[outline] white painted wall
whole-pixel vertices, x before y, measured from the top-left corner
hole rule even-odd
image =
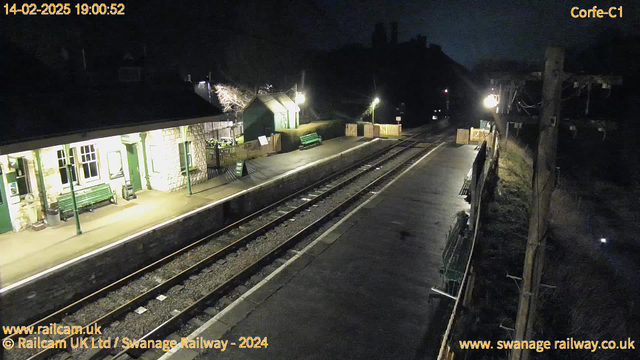
[[[116,193],[121,198],[121,190],[125,180],[129,178],[127,152],[120,135],[68,144],[75,149],[78,180],[73,187],[78,190],[107,182]],[[149,182],[153,190],[174,191],[186,187],[186,175],[181,172],[178,145],[182,143],[182,136],[179,127],[150,131],[146,140]],[[26,229],[32,224],[29,218],[29,206],[25,200],[19,197],[10,197],[10,190],[6,175],[10,170],[8,166],[8,157],[24,157],[28,160],[29,176],[32,193],[37,199],[33,205],[37,211],[37,219],[45,218],[44,210],[40,195],[35,154],[32,150],[0,156],[0,166],[2,166],[5,186],[14,231]],[[60,145],[41,149],[41,160],[47,198],[49,204],[56,202],[59,195],[70,192],[69,184],[62,185],[56,152],[64,147]],[[207,181],[207,167],[203,124],[188,125],[187,140],[191,142],[193,165],[192,164],[191,181],[192,185]],[[80,146],[93,144],[97,152],[99,177],[95,179],[85,179],[82,168]],[[108,164],[108,152],[120,151],[124,176],[111,179]],[[142,188],[147,189],[142,143],[139,139],[139,133],[128,134],[129,138],[139,140],[136,144]]]

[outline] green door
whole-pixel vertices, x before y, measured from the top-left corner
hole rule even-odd
[[[126,144],[128,164],[129,174],[129,179],[133,185],[134,191],[142,190],[141,179],[139,167],[137,148],[135,144]]]
[[[4,180],[1,168],[0,171],[0,233],[4,233],[13,230],[12,228],[10,216],[5,189]]]

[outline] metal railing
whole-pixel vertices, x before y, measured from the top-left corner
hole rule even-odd
[[[472,273],[472,263],[475,245],[477,241],[481,215],[483,208],[483,199],[488,193],[489,188],[485,186],[490,178],[496,175],[500,153],[499,148],[499,135],[497,130],[493,130],[484,138],[477,155],[472,168],[472,174],[470,186],[471,202],[471,208],[469,222],[469,227],[472,232],[470,247],[467,258],[466,265],[461,279],[458,284],[456,295],[447,295],[455,299],[455,303],[446,329],[441,344],[438,360],[444,360],[453,359],[453,354],[450,344],[452,327],[456,318],[461,310],[462,306],[459,302],[463,301],[468,289],[472,285],[469,280]]]

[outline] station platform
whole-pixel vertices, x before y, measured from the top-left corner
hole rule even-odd
[[[430,287],[440,285],[441,256],[449,229],[455,222],[457,212],[470,207],[458,193],[477,153],[471,145],[443,144],[424,157],[395,181],[376,194],[283,265],[273,274],[243,295],[220,314],[197,329],[193,336],[222,339],[237,343],[240,337],[255,336],[268,339],[267,349],[241,349],[230,344],[224,352],[215,349],[200,354],[190,349],[177,349],[161,358],[190,359],[425,359],[437,357],[441,338],[450,314],[442,298],[429,302]]]
[[[130,201],[119,199],[118,203],[100,207],[91,212],[84,212],[79,215],[83,233],[77,236],[74,217],[55,226],[39,231],[29,230],[0,234],[0,286],[2,290],[25,279],[79,257],[115,243],[124,238],[216,201],[220,201],[241,191],[246,190],[314,162],[367,144],[370,140],[360,137],[341,137],[324,141],[322,145],[301,151],[295,151],[246,161],[249,175],[238,179],[230,173],[218,176],[208,181],[192,187],[193,196],[187,196],[186,189],[169,193],[151,190],[137,192],[137,198]]]

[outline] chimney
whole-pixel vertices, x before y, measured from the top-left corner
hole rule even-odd
[[[383,23],[376,23],[372,35],[372,47],[375,48],[383,48],[386,46],[387,42],[387,36],[385,28]]]
[[[426,36],[423,36],[419,34],[417,36],[417,44],[419,48],[426,48]]]
[[[391,25],[391,44],[393,45],[397,45],[397,39],[398,23],[396,22],[392,22]]]

